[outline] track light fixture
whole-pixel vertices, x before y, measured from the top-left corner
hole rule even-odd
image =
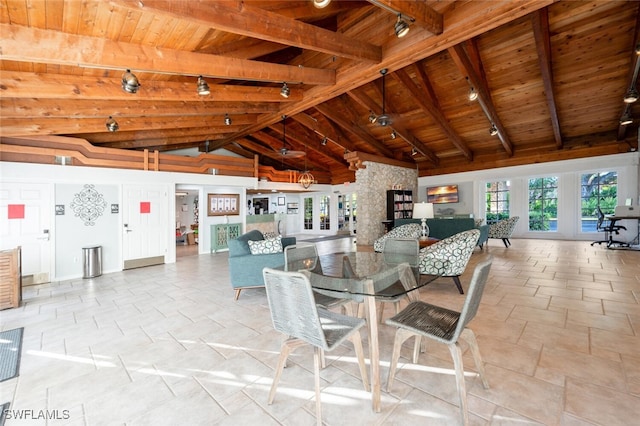
[[[628,104],[633,103],[637,101],[639,97],[639,94],[636,88],[632,86],[628,90],[624,96],[623,101]]]
[[[122,87],[125,92],[130,93],[136,93],[140,86],[139,82],[136,76],[128,69],[127,69],[122,78]]]
[[[228,126],[230,126],[232,124],[232,120],[228,114],[229,113],[226,113],[224,119],[224,124]]]
[[[411,153],[412,156],[416,156],[418,153],[415,147],[413,147]]]
[[[477,100],[478,96],[478,92],[476,91],[474,87],[469,81],[469,76],[465,77],[470,87],[469,88],[468,97],[469,101],[473,101]]]
[[[398,38],[401,38],[407,35],[410,29],[408,23],[402,19],[402,14],[398,13],[397,16],[397,20],[394,26],[395,33]]]
[[[280,93],[282,97],[287,98],[288,98],[290,94],[290,90],[286,83],[287,82],[284,82],[282,87]]]
[[[468,97],[469,101],[473,101],[477,100],[478,96],[478,94],[473,86],[470,86],[469,92],[468,93]]]
[[[397,136],[396,131],[394,130],[392,131],[390,136],[392,140],[395,140]]]
[[[633,120],[630,114],[628,112],[624,114],[623,115],[620,120],[620,125],[628,125],[633,123]]]
[[[325,136],[324,136],[321,142],[322,147],[323,146],[326,146],[328,141],[328,138]]]
[[[498,130],[494,123],[493,122],[490,128],[489,133],[492,136],[496,136],[498,134]]]
[[[210,94],[210,90],[209,86],[202,76],[199,76],[197,82],[197,90],[198,94],[202,96]]]
[[[620,119],[620,125],[628,125],[633,123],[633,119],[631,115],[630,109],[631,105],[627,104],[625,108],[625,110],[621,118]]]
[[[106,127],[109,132],[116,132],[119,128],[119,126],[115,119],[112,118],[110,115],[106,122]]]
[[[320,9],[325,7],[329,5],[331,1],[332,0],[312,0],[313,4],[315,7]]]
[[[377,120],[377,116],[372,112],[370,112],[369,118],[368,118],[370,123],[374,125]]]

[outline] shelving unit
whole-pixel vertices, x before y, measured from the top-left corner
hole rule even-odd
[[[413,208],[413,198],[411,190],[387,190],[387,220],[404,219],[412,218]]]

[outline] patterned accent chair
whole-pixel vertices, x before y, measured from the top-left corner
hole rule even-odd
[[[515,216],[510,218],[503,220],[491,225],[489,228],[488,238],[502,239],[504,246],[508,248],[511,244],[509,240],[519,219],[519,216]]]
[[[452,277],[460,293],[464,294],[459,277],[465,270],[475,247],[480,236],[480,230],[473,229],[459,233],[420,250],[420,255],[419,268],[420,274],[433,275],[438,275],[446,277]]]
[[[421,224],[417,223],[412,223],[408,224],[402,225],[393,229],[374,241],[374,251],[379,252],[383,252],[384,244],[387,238],[391,238],[398,239],[396,238],[405,239],[419,239],[422,233],[422,229]]]

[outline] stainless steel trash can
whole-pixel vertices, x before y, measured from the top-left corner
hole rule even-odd
[[[102,246],[88,246],[82,248],[83,254],[83,278],[90,278],[97,277],[102,275]]]

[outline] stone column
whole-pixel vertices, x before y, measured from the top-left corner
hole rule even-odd
[[[394,185],[406,190],[412,190],[414,203],[418,201],[418,170],[368,161],[363,162],[366,168],[358,169],[355,174],[358,187],[357,206],[357,245],[373,245],[374,240],[383,235],[384,231],[382,221],[386,220],[386,191],[394,189]]]

